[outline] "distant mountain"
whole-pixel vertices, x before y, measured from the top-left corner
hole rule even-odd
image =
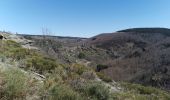
[[[166,28],[130,28],[132,29],[128,29],[117,31],[120,32],[128,32],[141,33],[161,33],[165,35],[170,36],[170,29]]]

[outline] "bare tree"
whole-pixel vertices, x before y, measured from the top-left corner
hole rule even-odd
[[[44,39],[48,36],[52,35],[52,32],[47,28],[42,28],[42,34]]]
[[[52,36],[53,35],[51,31],[47,28],[42,28],[42,33],[43,39],[43,43],[44,47],[48,42],[47,36],[48,38],[48,36]]]

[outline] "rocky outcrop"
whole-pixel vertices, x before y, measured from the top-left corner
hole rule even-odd
[[[1,34],[0,37],[1,41],[3,38],[3,36]]]
[[[1,33],[0,36],[0,40],[5,39],[7,38],[5,37],[4,37]]]

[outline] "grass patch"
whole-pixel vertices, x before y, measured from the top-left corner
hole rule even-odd
[[[10,58],[14,60],[20,60],[25,58],[29,55],[31,55],[33,51],[23,48],[22,48],[20,44],[15,42],[16,41],[9,40],[5,40],[7,41],[1,41],[0,44],[0,49],[1,55],[3,55],[7,57],[8,58]]]
[[[25,75],[25,74],[20,71],[16,69],[8,69],[7,71],[3,72],[4,82],[3,86],[2,84],[3,88],[1,91],[3,92],[0,94],[3,94],[1,98],[5,98],[9,100],[12,100],[16,98],[24,99],[26,96],[28,89],[28,82],[27,84],[28,79]]]
[[[83,100],[83,98],[81,98],[81,96],[70,88],[70,87],[63,84],[57,84],[55,85],[48,90],[48,95],[47,98],[46,96],[47,100]]]
[[[45,71],[49,72],[59,66],[59,63],[58,65],[54,59],[46,58],[48,57],[36,56],[32,56],[32,57],[27,59],[26,66],[26,68],[32,68],[37,69],[35,70],[41,73],[45,72]]]
[[[85,85],[83,93],[84,91],[85,95],[88,95],[86,96],[92,99],[90,100],[109,100],[110,98],[110,93],[109,88],[104,86],[103,84],[99,82],[98,82],[93,81],[89,82]]]
[[[106,82],[112,82],[112,79],[109,77],[100,72],[96,72],[97,76],[102,80]]]
[[[124,91],[119,93],[115,93],[111,96],[113,96],[113,98],[120,100],[127,100],[125,99],[132,100],[170,100],[170,96],[169,93],[166,92],[162,90],[156,88],[144,86],[137,84],[125,83],[121,83],[121,85],[124,89]]]
[[[73,72],[79,75],[83,74],[82,73],[87,71],[90,70],[90,69],[85,66],[80,64],[75,63],[73,64],[69,67],[71,72]]]

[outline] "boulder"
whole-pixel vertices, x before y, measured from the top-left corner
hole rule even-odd
[[[5,37],[4,37],[1,33],[0,36],[0,40],[5,39],[7,38]]]
[[[2,40],[4,38],[1,34],[0,36],[0,40]]]

